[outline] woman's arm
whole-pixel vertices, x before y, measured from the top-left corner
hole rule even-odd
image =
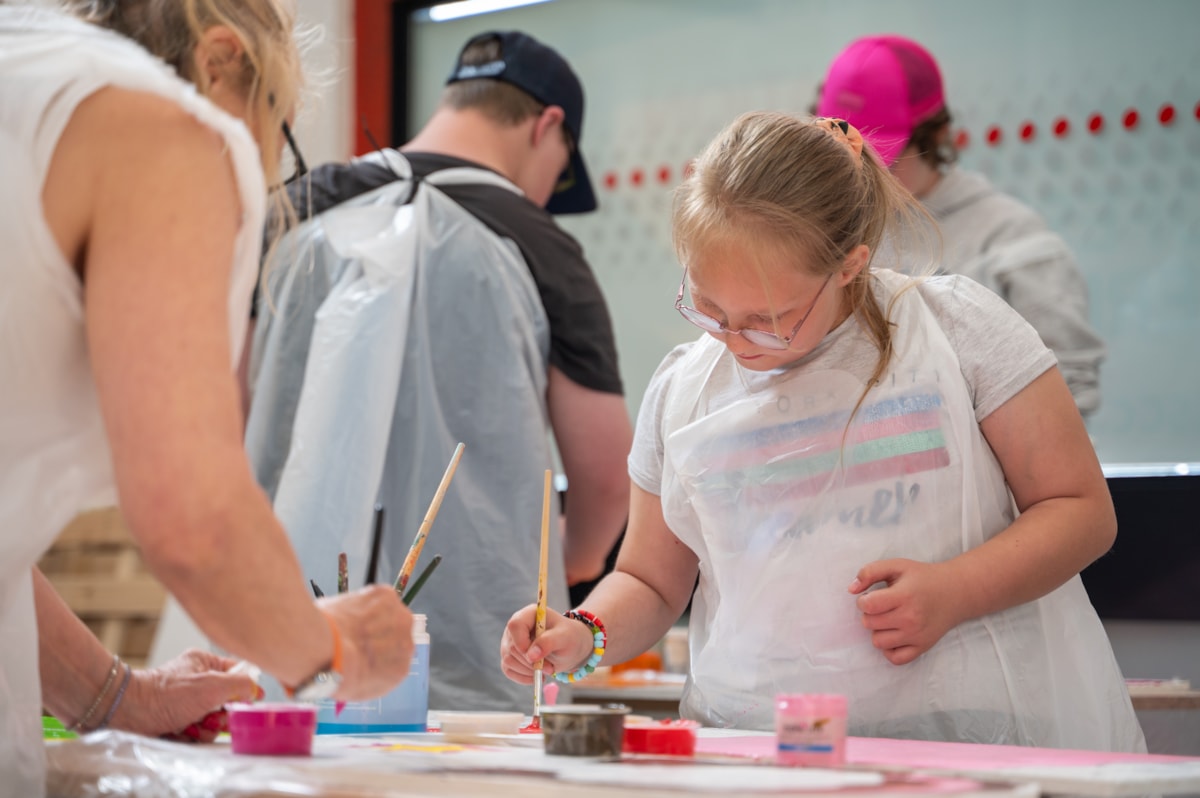
[[[150,567],[215,644],[260,666],[287,684],[298,684],[332,662],[334,633],[309,596],[288,538],[254,479],[242,443],[242,417],[230,341],[229,299],[234,243],[242,218],[233,170],[221,137],[173,104],[152,95],[108,87],[80,104],[58,143],[43,195],[47,218],[61,246],[83,277],[87,344],[110,447],[122,512]],[[382,588],[326,607],[344,636],[345,699],[378,695],[404,675],[411,653],[408,615],[393,592]]]
[[[235,662],[206,652],[190,651],[162,668],[134,671],[117,707],[113,708],[123,676],[119,668],[113,680],[107,679],[114,666],[114,657],[74,614],[38,569],[33,570],[35,603],[39,634],[39,665],[44,707],[69,726],[78,722],[94,706],[94,710],[84,724],[86,730],[94,729],[112,708],[109,726],[152,736],[176,732],[196,722],[226,702],[254,700],[259,689],[248,674],[225,673]]]
[[[902,559],[874,562],[859,571],[850,591],[858,594],[882,580],[889,587],[863,594],[857,599],[866,627],[873,630],[875,644],[896,664],[911,661],[937,642],[949,629],[963,621],[1038,599],[1062,585],[1110,548],[1116,536],[1116,519],[1105,479],[1081,418],[1060,371],[1053,367],[982,421],[981,428],[1000,463],[1021,514],[1013,524],[981,545],[944,563],[926,564]]]

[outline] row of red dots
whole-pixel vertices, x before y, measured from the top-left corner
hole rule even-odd
[[[1173,124],[1177,117],[1177,112],[1174,104],[1166,103],[1157,110],[1157,121],[1164,127]],[[1121,125],[1127,130],[1131,131],[1137,128],[1141,121],[1141,115],[1137,109],[1130,108],[1121,115]],[[1071,132],[1071,122],[1065,117],[1058,117],[1053,122],[1050,129],[1055,138],[1064,138]],[[1104,116],[1099,113],[1091,113],[1086,120],[1086,128],[1089,133],[1096,135],[1102,132],[1106,124]],[[1018,128],[1017,133],[1020,140],[1026,142],[1032,141],[1037,136],[1037,125],[1031,121],[1023,121]],[[997,146],[1003,139],[1003,129],[998,125],[992,125],[985,130],[985,141],[990,146]],[[959,130],[955,137],[955,146],[959,149],[965,148],[970,141],[967,131]],[[1200,121],[1200,101],[1194,107],[1194,116]]]
[[[670,184],[674,175],[671,166],[662,165],[650,174],[640,168],[632,169],[628,176],[628,183],[635,188],[645,185],[652,179],[663,185]],[[1167,103],[1158,108],[1157,121],[1164,127],[1173,124],[1178,115],[1174,104]],[[1089,115],[1085,125],[1088,132],[1096,136],[1103,131],[1106,125],[1105,117],[1097,112]],[[1071,132],[1071,121],[1065,117],[1058,117],[1052,123],[1050,129],[1055,138],[1064,138]],[[1137,128],[1141,121],[1141,114],[1132,107],[1121,115],[1121,126],[1130,131]],[[1037,136],[1037,125],[1031,121],[1025,121],[1018,127],[1017,134],[1021,141],[1030,142]],[[1003,129],[998,124],[986,128],[984,138],[988,146],[997,146],[1003,141]],[[955,147],[960,150],[970,145],[970,135],[964,128],[955,133]],[[614,190],[621,179],[614,170],[604,174],[603,183],[606,189]],[[1193,109],[1193,116],[1200,122],[1200,101]],[[686,177],[691,163],[683,165],[682,174]]]

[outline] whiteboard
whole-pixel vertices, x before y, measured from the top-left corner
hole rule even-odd
[[[970,138],[960,161],[1039,210],[1074,249],[1089,285],[1092,320],[1109,346],[1101,374],[1102,405],[1088,426],[1104,463],[1200,462],[1200,360],[1195,353],[1200,331],[1200,54],[1200,3],[1172,0],[1133,3],[1114,0],[1012,0],[996,3],[943,0],[863,0],[841,3],[792,0],[556,0],[529,7],[440,23],[415,19],[411,118],[417,126],[431,113],[459,48],[472,34],[491,29],[523,29],[565,54],[583,80],[588,101],[582,145],[602,205],[596,213],[559,220],[582,244],[611,306],[630,412],[635,415],[655,366],[674,344],[693,339],[696,332],[671,309],[681,273],[670,246],[670,197],[684,166],[717,131],[741,112],[755,109],[805,112],[829,61],[849,40],[871,33],[901,33],[924,43],[941,62],[950,110]],[[1097,135],[1087,131],[1087,119],[1098,112],[1106,123]],[[1053,122],[1066,117],[1071,131],[1061,139],[1052,134]],[[1034,122],[1038,134],[1024,142],[1017,132],[1025,121]],[[987,145],[985,131],[995,124],[1003,133],[997,146]],[[1130,130],[1121,124],[1128,109],[1138,110],[1140,122]],[[1169,102],[1176,112],[1169,124],[1159,122],[1160,109]]]

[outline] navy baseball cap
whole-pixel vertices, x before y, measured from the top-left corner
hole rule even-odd
[[[491,31],[474,36],[464,46],[463,51],[482,40],[495,39],[499,44],[499,59],[484,63],[469,65],[461,63],[462,51],[446,84],[475,79],[494,79],[513,85],[547,106],[560,106],[564,112],[564,124],[575,144],[568,167],[560,178],[558,186],[545,207],[552,214],[567,214],[589,212],[597,209],[597,202],[581,152],[581,139],[584,105],[582,85],[568,63],[560,54],[528,35],[518,31]]]

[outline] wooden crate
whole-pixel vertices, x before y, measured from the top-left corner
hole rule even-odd
[[[140,552],[115,507],[83,513],[68,525],[39,563],[40,568],[71,608],[108,648],[136,667],[144,665],[149,655],[157,625],[166,597],[166,590],[146,568]]]

